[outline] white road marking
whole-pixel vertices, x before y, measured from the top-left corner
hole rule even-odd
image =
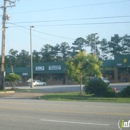
[[[77,122],[65,121],[55,120],[51,120],[41,119],[41,121],[48,122],[54,122],[59,123],[63,123],[76,124],[87,125],[91,125],[104,126],[109,126],[111,124],[105,124],[95,123],[91,123],[81,122]]]

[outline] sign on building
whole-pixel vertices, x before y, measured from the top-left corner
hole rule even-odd
[[[61,70],[61,65],[50,65],[49,68],[49,70]]]
[[[118,63],[117,66],[122,66],[122,63]]]
[[[45,69],[45,67],[43,66],[36,66],[36,71],[44,71]]]
[[[22,73],[22,76],[28,76],[28,73]]]

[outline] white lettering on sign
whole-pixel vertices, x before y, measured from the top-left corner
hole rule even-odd
[[[50,65],[49,68],[49,70],[61,70],[61,65]]]
[[[27,73],[22,73],[22,76],[27,76],[29,74]]]
[[[117,66],[122,66],[122,63],[118,63]]]
[[[36,66],[36,71],[44,71],[44,66]]]

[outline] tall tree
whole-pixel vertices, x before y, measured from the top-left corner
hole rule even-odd
[[[35,50],[33,52],[33,61],[38,63],[38,61],[39,63],[41,59],[40,55],[40,52],[39,52]]]
[[[101,56],[100,55],[101,59],[106,60],[108,59],[109,48],[107,47],[109,46],[107,40],[106,39],[102,39],[100,42],[100,44]]]
[[[53,56],[55,57],[55,61],[62,61],[62,57],[60,49],[60,45],[58,44],[57,44],[53,47],[52,51],[53,49]]]
[[[42,47],[40,53],[42,56],[42,61],[49,62],[50,61],[54,61],[53,51],[53,47],[49,44],[47,44],[43,46],[43,49]]]
[[[29,52],[28,52],[25,50],[21,50],[21,51],[18,56],[17,56],[19,60],[18,59],[19,65],[17,66],[21,66],[25,67],[30,65],[30,59]]]
[[[122,54],[130,54],[130,35],[126,35],[122,37],[121,42],[123,50],[122,48]]]
[[[63,61],[66,61],[70,56],[70,51],[71,49],[68,43],[66,42],[62,42],[60,47],[60,51],[62,58]]]
[[[86,37],[86,45],[89,46],[90,46],[91,52],[91,54],[94,54],[98,56],[100,55],[100,52],[98,47],[99,43],[100,45],[99,36],[96,36],[99,34],[95,33],[93,33],[89,35]]]
[[[9,55],[5,58],[7,58],[10,60],[8,61],[10,65],[8,66],[14,66],[15,68],[18,64],[17,59],[18,61],[17,57],[18,55],[18,51],[13,49],[10,49],[9,51]],[[6,59],[6,60],[7,60],[8,59]]]
[[[5,67],[11,67],[12,64],[11,63],[10,64],[11,60],[9,55],[6,55],[5,58]],[[0,60],[1,60],[1,59],[0,58]]]
[[[86,81],[89,75],[92,75],[101,76],[101,72],[100,69],[101,62],[96,59],[94,55],[89,54],[88,56],[85,51],[83,52],[79,52],[78,55],[71,59],[66,62],[67,68],[67,72],[69,76],[79,83],[80,83],[80,92],[81,96],[83,93],[83,89],[82,84],[86,82],[83,81]]]
[[[123,50],[121,40],[122,40],[121,36],[120,38],[118,34],[115,34],[112,38],[111,36],[111,41],[108,42],[109,46],[108,46],[110,51],[109,54],[110,52],[113,57],[115,54],[122,54]]]
[[[84,48],[86,44],[86,40],[84,38],[80,37],[76,39],[72,44],[73,46],[71,47],[75,50],[80,51],[84,51]]]

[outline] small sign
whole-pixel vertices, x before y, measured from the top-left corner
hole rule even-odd
[[[61,65],[50,65],[49,68],[49,70],[61,70]]]
[[[123,60],[124,63],[127,63],[127,59],[125,57]]]
[[[28,73],[22,73],[22,76],[28,76]]]
[[[122,63],[118,63],[117,66],[122,66]]]
[[[36,71],[44,71],[45,70],[44,66],[36,66]]]

